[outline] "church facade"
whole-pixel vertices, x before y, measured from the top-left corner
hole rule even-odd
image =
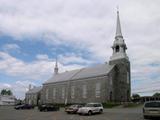
[[[55,69],[55,73],[53,77],[52,77],[44,83],[43,82],[43,87],[41,93],[41,102],[44,103],[77,103],[98,102],[104,103],[107,102],[128,102],[130,99],[131,88],[130,71],[130,62],[128,57],[126,53],[127,48],[121,32],[121,29],[119,16],[119,12],[117,10],[117,22],[115,39],[112,48],[113,49],[113,53],[108,63],[101,64],[93,67],[79,69],[61,73],[58,73],[58,69],[57,60],[56,61]]]

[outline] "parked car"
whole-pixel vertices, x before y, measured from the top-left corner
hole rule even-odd
[[[14,107],[16,110],[21,109],[33,109],[35,107],[33,105],[27,104],[21,104],[23,105],[18,105]]]
[[[65,112],[70,113],[78,113],[76,112],[80,109],[78,108],[84,107],[82,105],[78,104],[73,104],[75,105],[71,105],[65,108]]]
[[[79,114],[86,114],[91,115],[95,113],[103,113],[103,105],[100,103],[90,103],[86,104],[84,107],[78,108],[80,109],[76,112]]]
[[[160,101],[152,101],[148,102],[145,102],[143,108],[143,115],[145,119],[152,117],[160,117]]]
[[[58,111],[59,110],[59,106],[51,104],[41,104],[43,105],[39,105],[38,108],[40,111]]]

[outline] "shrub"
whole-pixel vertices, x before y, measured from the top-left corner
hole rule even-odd
[[[110,102],[106,102],[108,103],[102,103],[104,108],[110,108],[121,105],[120,103]]]

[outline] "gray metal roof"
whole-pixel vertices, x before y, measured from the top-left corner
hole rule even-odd
[[[97,76],[104,75],[108,74],[112,69],[115,66],[113,65],[105,64],[102,64],[98,65],[94,67],[84,68],[70,71],[57,74],[52,77],[43,84],[45,84],[57,82],[72,80],[82,79],[85,78]]]
[[[36,93],[40,92],[40,91],[42,88],[42,86],[38,86],[40,87],[35,87],[26,92],[27,94],[30,93]]]

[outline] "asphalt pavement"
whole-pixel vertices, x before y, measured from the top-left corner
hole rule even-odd
[[[144,120],[142,114],[142,107],[130,108],[120,108],[104,109],[104,110],[103,114],[97,114],[90,116],[84,115],[72,114],[68,114],[64,112],[64,108],[61,108],[60,111],[43,112],[39,112],[39,111],[37,108],[29,110],[15,110],[13,106],[0,106],[0,120]]]

